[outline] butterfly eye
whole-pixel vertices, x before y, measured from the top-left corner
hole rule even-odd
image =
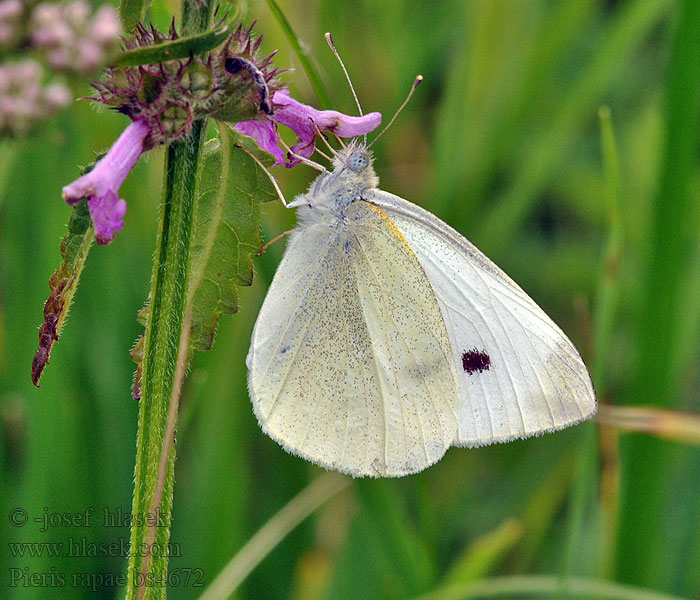
[[[353,152],[349,157],[347,163],[347,168],[354,172],[359,172],[366,168],[369,164],[369,160],[367,154],[363,152]]]

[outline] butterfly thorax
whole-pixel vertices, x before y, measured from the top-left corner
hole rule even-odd
[[[303,224],[322,223],[334,224],[344,222],[346,208],[353,203],[364,198],[366,190],[378,187],[379,180],[372,166],[372,155],[363,143],[354,141],[345,148],[337,152],[333,159],[333,170],[322,173],[311,185],[308,192],[296,198],[290,206],[299,206],[298,217]]]

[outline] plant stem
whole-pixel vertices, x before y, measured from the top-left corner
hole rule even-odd
[[[167,546],[169,539],[175,453],[174,445],[170,448],[166,474],[159,507],[153,507],[158,482],[159,460],[166,438],[166,422],[174,382],[180,339],[186,304],[187,276],[191,235],[193,225],[196,175],[204,128],[201,121],[194,125],[191,135],[172,143],[168,150],[160,228],[150,296],[150,306],[146,332],[142,381],[142,395],[139,414],[133,509],[134,522],[131,533],[131,549],[127,599],[135,598],[144,557],[139,549],[148,542],[149,518],[158,516],[158,527],[153,543],[159,550]],[[167,556],[154,556],[150,560],[147,577],[160,581],[167,578]],[[153,585],[149,586],[145,598],[165,598],[165,584]]]
[[[175,447],[168,422],[168,414],[176,384],[179,350],[187,305],[187,280],[195,211],[196,183],[207,120],[196,121],[189,134],[171,143],[167,150],[161,218],[151,285],[149,314],[146,328],[138,429],[132,528],[126,600],[141,598],[153,600],[166,598],[168,556],[166,551],[170,535],[174,475]],[[183,8],[183,33],[190,34],[206,30],[211,18],[211,3],[206,0],[185,0]],[[168,455],[167,463],[161,467],[160,460],[165,447]]]
[[[607,191],[606,209],[608,230],[606,237],[593,320],[593,358],[591,364],[591,374],[595,385],[599,403],[604,403],[608,389],[607,370],[617,311],[619,292],[618,266],[621,260],[623,237],[622,224],[620,218],[620,178],[617,146],[609,107],[600,107],[599,112],[603,161]],[[568,597],[568,587],[566,581],[575,571],[575,566],[581,554],[584,520],[591,500],[599,485],[597,465],[599,457],[598,448],[598,424],[590,422],[583,425],[583,434],[580,445],[576,479],[572,490],[567,542],[564,550],[562,597]],[[601,530],[601,547],[609,550],[611,546],[611,532]],[[604,555],[600,563],[602,569],[609,558],[609,554],[600,553]],[[605,524],[611,525],[609,518]]]

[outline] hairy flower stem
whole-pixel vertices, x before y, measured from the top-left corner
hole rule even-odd
[[[171,143],[167,151],[161,218],[151,285],[149,314],[146,331],[142,377],[142,394],[139,414],[131,538],[131,550],[128,569],[127,600],[153,600],[166,598],[168,557],[166,550],[170,535],[175,455],[175,445],[168,433],[168,414],[176,379],[179,349],[187,305],[187,279],[194,218],[196,183],[207,120],[202,119],[194,123],[189,134]],[[206,0],[185,0],[183,10],[183,27],[188,34],[204,31],[210,24],[212,4]],[[170,445],[165,473],[161,473],[160,458],[165,445]],[[153,551],[147,560],[150,543]]]
[[[168,151],[161,219],[150,296],[150,306],[146,332],[138,430],[133,509],[134,521],[131,533],[131,554],[129,564],[129,588],[128,599],[140,597],[135,592],[140,579],[143,579],[142,566],[145,557],[140,549],[147,543],[151,517],[158,519],[153,554],[149,561],[146,577],[158,581],[167,579],[167,556],[162,556],[169,540],[175,453],[175,445],[171,446],[164,481],[159,475],[159,461],[163,445],[169,442],[166,435],[168,411],[175,379],[178,350],[186,307],[187,274],[194,213],[196,176],[205,124],[201,121],[194,125],[191,134],[171,144]],[[150,581],[144,599],[165,598],[165,585],[152,585]],[[161,497],[160,506],[153,506],[156,495]],[[157,494],[159,482],[163,485],[162,493]]]

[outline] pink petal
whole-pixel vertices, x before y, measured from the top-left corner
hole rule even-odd
[[[272,121],[265,120],[259,121],[250,121],[240,122],[235,125],[235,129],[241,133],[249,136],[256,140],[261,149],[271,154],[275,157],[276,161],[273,166],[277,166],[284,163],[284,153],[279,144],[279,138],[276,126]]]
[[[127,207],[126,201],[118,198],[117,192],[110,190],[103,196],[93,196],[89,198],[88,207],[93,220],[96,234],[96,239],[99,244],[107,244],[111,242],[115,234],[121,231],[124,224],[122,219],[126,211]]]
[[[263,120],[240,122],[234,127],[239,131],[256,139],[261,148],[276,157],[275,165],[284,164],[284,154],[279,144],[279,135],[275,124],[282,124],[292,129],[297,134],[297,142],[292,148],[293,152],[304,157],[309,157],[314,153],[317,130],[331,132],[340,137],[354,137],[373,131],[381,122],[381,113],[375,112],[362,116],[349,116],[334,110],[318,110],[294,100],[286,89],[275,92],[272,98],[273,114],[270,120]],[[299,163],[299,159],[290,158],[286,165],[291,167]]]
[[[340,137],[353,137],[365,134],[379,126],[381,122],[381,114],[376,112],[361,116],[349,116],[334,110],[318,110],[294,100],[287,90],[280,90],[274,94],[272,99],[274,111],[274,117],[276,121],[293,129],[297,135],[298,143],[291,149],[296,153],[305,157],[311,156],[314,152],[317,129],[321,131],[329,131]],[[292,160],[286,166],[293,166],[299,160]]]
[[[93,222],[98,243],[105,244],[111,242],[116,232],[121,231],[123,224],[122,218],[126,211],[126,202],[118,197],[119,189],[128,174],[145,150],[144,145],[151,128],[144,120],[131,122],[109,151],[95,166],[92,170],[63,188],[63,196],[67,203],[72,205],[84,198],[88,198],[88,205]]]

